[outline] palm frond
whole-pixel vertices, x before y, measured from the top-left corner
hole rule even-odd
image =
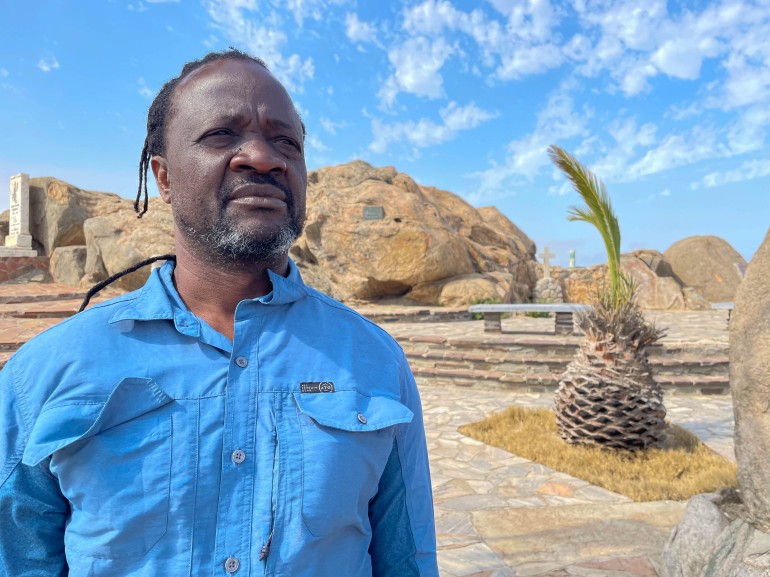
[[[610,298],[616,308],[633,297],[633,290],[620,270],[620,246],[621,238],[619,225],[604,184],[595,174],[581,164],[574,156],[557,146],[551,145],[548,149],[549,157],[556,166],[566,174],[573,186],[586,204],[582,207],[570,207],[568,221],[582,221],[592,224],[599,232],[603,240],[607,254],[610,283]]]

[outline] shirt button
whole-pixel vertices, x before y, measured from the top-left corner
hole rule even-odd
[[[238,559],[234,557],[229,557],[224,564],[225,570],[229,573],[235,573],[239,569],[240,563]]]
[[[359,421],[361,424],[365,424],[367,423],[367,419],[366,418],[362,413],[358,413],[357,417]]]
[[[240,464],[244,462],[246,458],[246,453],[242,450],[238,449],[238,450],[233,451],[231,455],[232,461],[236,464]]]
[[[248,361],[245,357],[241,356],[240,356],[236,358],[236,363],[240,368],[244,368],[248,365]]]

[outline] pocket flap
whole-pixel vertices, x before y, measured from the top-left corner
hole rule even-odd
[[[21,461],[26,465],[35,466],[58,450],[79,440],[83,440],[164,406],[173,400],[150,378],[127,378],[120,381],[104,401],[100,401],[97,397],[75,400],[51,399],[45,404],[33,426]]]
[[[319,424],[337,429],[352,431],[368,431],[377,430],[397,424],[410,422],[413,417],[413,412],[397,400],[381,396],[367,396],[355,391],[338,391],[331,393],[294,393],[295,400],[300,411],[307,415]]]

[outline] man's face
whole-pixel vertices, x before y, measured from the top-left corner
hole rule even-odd
[[[256,63],[237,60],[219,60],[206,64],[180,81],[173,94],[166,129],[166,148],[164,157],[154,157],[152,165],[162,198],[171,205],[176,226],[190,249],[221,261],[266,263],[284,256],[304,226],[307,177],[301,121],[286,91],[270,73]]]

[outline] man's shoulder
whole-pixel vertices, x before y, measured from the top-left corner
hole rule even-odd
[[[344,324],[371,334],[375,338],[382,340],[383,344],[387,344],[395,347],[400,350],[400,347],[393,337],[381,327],[357,311],[324,293],[310,287],[306,287],[309,299],[316,303],[319,308],[325,315],[324,321]]]

